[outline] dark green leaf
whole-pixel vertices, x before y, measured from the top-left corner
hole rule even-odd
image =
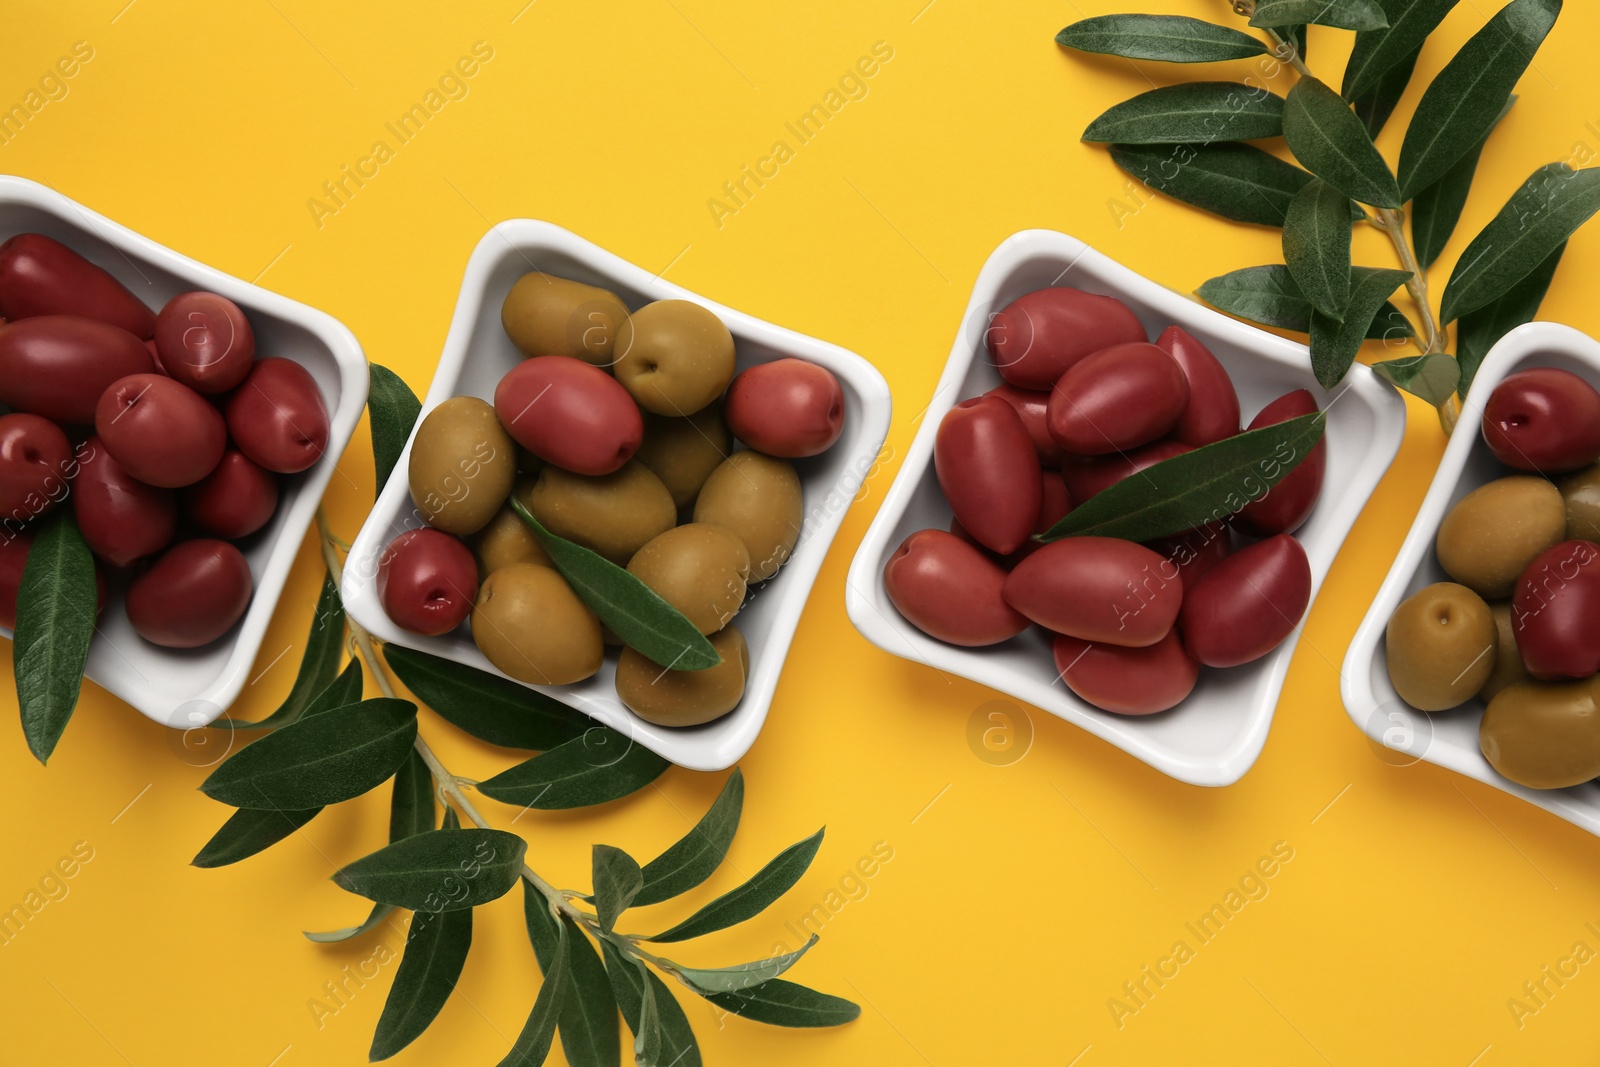
[[[1374,0],[1259,0],[1249,21],[1253,27],[1276,27],[1305,22],[1351,30],[1367,30],[1380,29],[1388,24],[1383,8]]]
[[[537,1067],[545,1062],[551,1048],[571,986],[568,976],[570,949],[568,929],[563,925],[558,931],[554,955],[546,969],[546,976],[524,1027],[499,1067]]]
[[[1466,204],[1479,160],[1489,138],[1487,134],[1474,148],[1448,169],[1438,181],[1418,192],[1413,200],[1411,226],[1414,248],[1419,264],[1425,269],[1431,267],[1443,251],[1454,231]],[[1517,98],[1512,95],[1501,114],[1502,120]]]
[[[643,885],[642,873],[636,861],[624,851],[607,845],[597,844],[593,846],[592,869],[595,908],[602,932],[611,932],[621,914],[630,906]]]
[[[527,844],[514,834],[489,828],[431,830],[396,842],[337,871],[331,878],[342,888],[374,901],[422,912],[457,910],[481,905],[502,896],[515,885],[520,875]]]
[[[1320,384],[1331,389],[1341,382],[1353,363],[1368,332],[1362,323],[1370,324],[1394,291],[1409,280],[1410,272],[1388,269],[1356,266],[1352,268],[1351,294],[1342,322],[1314,310],[1309,333],[1311,365]]]
[[[1429,354],[1373,364],[1373,370],[1396,386],[1436,406],[1443,404],[1456,390],[1460,377],[1460,368],[1455,358],[1443,353]]]
[[[331,575],[325,575],[323,586],[312,622],[305,652],[295,681],[288,696],[279,708],[262,720],[250,722],[220,718],[211,725],[224,729],[275,729],[298,720],[313,700],[334,682],[343,653],[345,630],[345,612],[338,588]]]
[[[395,910],[392,906],[384,904],[375,904],[368,916],[360,925],[323,932],[304,931],[303,934],[307,939],[316,943],[337,943],[358,937],[374,929]]]
[[[689,918],[667,930],[646,940],[661,942],[683,941],[734,925],[756,915],[773,903],[798,881],[809,866],[822,842],[825,830],[819,830],[816,834],[785,849],[745,883],[709,903]]]
[[[437,913],[419,912],[413,915],[400,964],[378,1022],[368,1058],[374,1062],[390,1058],[410,1044],[433,1022],[454,990],[462,972],[472,941],[472,909]]]
[[[590,550],[549,532],[532,514],[514,493],[508,502],[535,533],[555,565],[579,597],[623,643],[658,664],[676,670],[703,670],[718,665],[722,658],[695,625],[631,573]]]
[[[1375,139],[1386,125],[1408,87],[1421,53],[1420,49],[1403,58],[1381,76],[1375,84],[1350,98],[1351,107],[1371,137]]]
[[[660,1064],[663,1039],[655,985],[649,981],[649,975],[642,960],[635,960],[635,966],[642,976],[641,986],[642,998],[634,1050],[635,1061],[638,1067],[656,1067]]]
[[[1147,467],[1138,478],[1128,478],[1094,495],[1037,539],[1048,542],[1071,536],[1105,536],[1147,541],[1226,519],[1286,477],[1323,436],[1325,418],[1319,413],[1248,431]]]
[[[392,474],[421,411],[420,402],[404,381],[386,367],[372,362],[369,368],[370,389],[368,407],[376,474],[376,490],[380,494]]]
[[[1534,320],[1551,283],[1566,247],[1564,242],[1532,272],[1491,303],[1461,317],[1457,331],[1457,350],[1461,373],[1459,393],[1464,398],[1481,363],[1496,343],[1514,328]]]
[[[1087,52],[1114,55],[1129,58],[1184,63],[1210,62],[1264,55],[1268,50],[1262,41],[1246,33],[1199,19],[1181,16],[1137,14],[1115,14],[1084,19],[1061,30],[1055,37],[1057,44]]]
[[[1442,321],[1446,323],[1491,304],[1537,268],[1600,208],[1600,167],[1575,171],[1563,163],[1551,163],[1539,169],[1513,195],[1496,217],[1463,251],[1443,295]]]
[[[1302,165],[1358,202],[1386,208],[1399,207],[1402,202],[1394,178],[1363,123],[1336,92],[1315,78],[1301,78],[1289,92],[1284,113],[1284,135],[1290,149]]]
[[[850,1001],[823,993],[777,978],[745,992],[712,994],[705,998],[732,1013],[753,1021],[787,1027],[830,1027],[854,1021],[860,1014],[860,1008]]]
[[[1221,310],[1263,325],[1302,332],[1309,332],[1313,308],[1284,265],[1266,265],[1237,270],[1202,283],[1196,294]],[[1411,333],[1409,321],[1393,304],[1385,304],[1367,330],[1367,339],[1385,339],[1397,328]]]
[[[1428,37],[1459,0],[1381,0],[1389,24],[1387,28],[1366,30],[1358,33],[1344,72],[1342,92],[1346,99],[1352,100],[1378,85],[1386,74],[1417,54]]]
[[[1152,189],[1234,221],[1281,227],[1292,198],[1312,178],[1308,173],[1252,145],[1239,143],[1217,143],[1204,145],[1143,146],[1118,144],[1110,146],[1111,158],[1120,168]]]
[[[302,809],[341,802],[363,794],[392,776],[405,759],[416,736],[416,706],[404,700],[378,698],[309,719],[304,719],[269,734],[231,756],[213,771],[200,788],[213,799],[238,807]]]
[[[617,732],[597,724],[583,736],[564,743],[480,783],[479,792],[503,802],[546,811],[593,806],[626,796],[655,781],[671,763]]]
[[[13,652],[15,681],[23,731],[31,752],[42,764],[48,761],[77,705],[91,639],[94,635],[98,596],[94,560],[68,508],[59,510],[42,520],[27,555],[17,594]]]
[[[307,705],[300,718],[310,718],[361,702],[364,688],[364,676],[359,659],[351,659],[337,678]]]
[[[394,777],[390,817],[389,840],[393,842],[435,829],[434,782],[431,771],[413,746]]]
[[[1286,265],[1301,292],[1323,313],[1341,317],[1349,297],[1351,269],[1351,221],[1348,196],[1317,178],[1308,184],[1292,202],[1285,222],[1283,244]]]
[[[1095,119],[1083,133],[1083,141],[1132,144],[1160,144],[1232,142],[1279,136],[1282,131],[1283,99],[1267,91],[1236,82],[1192,82],[1151,89],[1111,108]]]
[[[525,880],[524,885],[525,916],[530,938],[541,969],[548,973],[557,945],[561,926],[565,925],[569,951],[568,970],[569,990],[560,1015],[559,1030],[562,1046],[571,1067],[614,1067],[619,1061],[618,1012],[604,966],[589,941],[567,917],[557,920],[542,893]]]
[[[631,1031],[637,1035],[641,1027],[641,1017],[646,986],[651,989],[662,1037],[661,1062],[672,1067],[701,1067],[702,1059],[690,1025],[680,1006],[665,985],[653,974],[640,968],[608,939],[600,943],[604,956],[606,973],[619,1008]]]
[[[634,901],[634,906],[645,906],[667,900],[703,883],[721,863],[735,835],[740,821],[744,791],[742,773],[736,767],[718,797],[699,822],[690,832],[643,868],[644,885]]]
[[[473,668],[391,643],[384,647],[384,655],[394,673],[421,701],[454,725],[480,740],[505,747],[532,750],[549,749],[580,736],[593,725],[592,720],[545,693]]]
[[[234,863],[260,852],[289,836],[316,816],[323,809],[316,807],[311,809],[289,811],[240,809],[231,816],[191,861],[195,867],[214,868]]]
[[[1447,170],[1483,140],[1500,117],[1515,86],[1560,13],[1562,0],[1511,0],[1447,64],[1424,93],[1402,143],[1398,173],[1402,198],[1409,199],[1444,176]]]
[[[689,987],[702,994],[743,992],[778,977],[800,960],[819,940],[818,935],[813,934],[801,948],[793,952],[779,954],[763,960],[721,968],[690,968],[674,963]]]

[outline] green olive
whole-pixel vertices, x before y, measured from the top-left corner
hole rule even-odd
[[[635,457],[660,477],[680,509],[690,507],[710,474],[733,450],[732,436],[724,418],[722,403],[712,403],[694,415],[684,418],[646,415],[644,436]]]
[[[714,470],[698,496],[694,512],[694,522],[722,525],[737,534],[744,542],[751,557],[750,581],[763,581],[775,574],[792,552],[798,540],[803,520],[803,500],[800,479],[791,463],[747,450],[736,452]]]
[[[579,475],[548,464],[528,493],[520,498],[540,522],[556,535],[577,542],[623,567],[644,544],[675,525],[677,514],[669,491],[650,470],[637,461],[631,461],[615,472],[600,476]]]
[[[601,665],[604,652],[599,621],[556,570],[530,563],[516,563],[496,571],[481,586],[471,620],[471,629],[476,644],[490,662],[509,677],[533,684],[560,685],[576,683],[594,675]]]
[[[418,428],[410,456],[409,481],[412,498],[423,519],[435,528],[460,536],[472,535],[487,524],[508,498],[515,475],[515,445],[501,425],[493,407],[477,397],[463,396],[446,400],[431,411]]]
[[[1514,632],[1512,607],[1509,602],[1498,602],[1490,606],[1497,633],[1497,647],[1494,668],[1478,694],[1486,703],[1510,685],[1532,681],[1517,646]]]
[[[1539,789],[1555,789],[1576,786],[1600,776],[1600,709],[1593,680],[1554,684],[1532,682],[1512,685],[1500,692],[1490,703],[1480,723],[1480,748],[1492,766],[1503,776],[1518,784]]]
[[[1560,490],[1544,478],[1517,474],[1490,482],[1469,493],[1450,510],[1440,527],[1435,548],[1442,568],[1454,579],[1487,599],[1509,598],[1518,577],[1539,553],[1563,540],[1567,524],[1566,510]]]
[[[685,616],[706,636],[721,630],[743,605],[750,568],[750,555],[742,539],[724,527],[703,523],[688,523],[662,533],[643,546],[630,560],[627,569]]]
[[[627,308],[613,292],[535,271],[524,275],[513,284],[502,306],[502,323],[508,337],[528,357],[559,355],[577,357],[602,368],[611,365],[615,341],[628,316]]]
[[[1438,583],[1428,586],[1399,605],[1389,621],[1385,635],[1389,678],[1401,698],[1419,710],[1431,712],[1455,708],[1481,690],[1495,667],[1498,638],[1495,623],[1488,606],[1474,591],[1455,583]]]
[[[695,303],[682,300],[662,300],[647,305],[635,312],[619,329],[614,352],[614,375],[644,410],[663,416],[686,417],[699,411],[725,392],[734,375],[735,347],[731,333],[715,314]]]
[[[702,671],[665,670],[632,648],[625,648],[618,660],[615,681],[619,699],[640,717],[653,724],[675,727],[700,725],[718,718],[733,710],[743,696],[749,669],[749,654],[745,640],[736,628],[729,626],[709,638],[724,662]]]
[[[511,507],[504,507],[472,538],[471,545],[478,566],[481,581],[497,571],[514,563],[531,563],[553,568],[553,562],[525,521]],[[518,485],[518,493],[525,492],[533,484],[529,481]]]
[[[1600,464],[1595,464],[1561,478],[1557,484],[1564,501],[1566,513],[1566,539],[1579,539],[1600,542]]]

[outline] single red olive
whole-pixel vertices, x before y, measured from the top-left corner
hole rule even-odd
[[[250,373],[255,356],[255,338],[250,322],[238,305],[227,298],[210,292],[192,291],[180,294],[167,303],[156,318],[154,340],[162,367],[169,376],[200,393],[210,395],[223,393],[238,386]]]
[[[172,540],[177,526],[177,500],[171,490],[152,487],[133,478],[113,458],[98,438],[91,438],[79,449],[77,471],[71,496],[76,521],[91,551],[110,565],[123,568],[166,547]]]
[[[429,528],[406,531],[393,539],[380,556],[376,582],[379,599],[391,621],[407,631],[432,636],[450,632],[471,616],[480,586],[476,557],[459,537]]]
[[[631,394],[610,374],[577,358],[565,356],[541,356],[524,361],[507,373],[496,388],[494,406],[502,425],[517,443],[547,462],[574,473],[595,476],[616,472],[633,457],[643,437],[643,418]]]
[[[25,564],[35,536],[31,530],[18,531],[0,527],[0,628],[14,630],[18,597]],[[95,573],[97,589],[97,613],[103,609],[107,593],[107,584],[103,574],[96,562]]]
[[[1161,555],[1168,562],[1168,572],[1175,571],[1186,595],[1198,580],[1232,553],[1231,535],[1227,526],[1218,522],[1150,542],[1145,545]]]
[[[130,332],[94,319],[61,314],[29,318],[0,327],[0,403],[65,424],[93,424],[100,395],[114,382],[129,375],[156,371],[156,364],[145,344]]]
[[[1189,388],[1183,372],[1171,356],[1158,347],[1143,341],[1102,349],[1075,363],[1056,383],[1049,402],[1049,430],[1066,451],[1082,455],[1100,455],[1128,450],[1155,441],[1174,429],[1189,400]]]
[[[1038,460],[1025,426],[1011,405],[996,397],[977,397],[962,401],[945,414],[936,435],[934,453],[936,477],[953,512],[964,528],[982,544],[1003,556],[1015,551],[1028,540],[1038,519],[1042,500]]]
[[[1000,397],[1013,407],[1022,420],[1035,447],[1041,466],[1048,468],[1059,468],[1065,451],[1049,432],[1048,419],[1049,393],[1025,389],[1007,384],[1002,384],[983,395]]]
[[[1513,469],[1551,474],[1585,467],[1600,457],[1600,394],[1587,381],[1570,371],[1545,367],[1526,370],[1508,376],[1494,389],[1486,405],[1482,421],[1482,432],[1485,442],[1500,461]]]
[[[1310,601],[1312,578],[1307,556],[1298,541],[1285,533],[1244,547],[1216,564],[1185,593],[1179,623],[1187,649],[1202,664],[1214,667],[1232,667],[1259,659],[1278,647],[1299,625]]]
[[[254,462],[268,470],[286,475],[308,469],[322,457],[329,443],[330,427],[326,404],[314,379],[304,367],[290,360],[275,357],[257,360],[242,384],[228,398],[224,408],[228,433],[237,447]]]
[[[1535,558],[1518,580],[1512,603],[1513,634],[1525,665],[1534,677],[1545,680],[1586,678],[1600,671],[1600,545],[1586,540],[1568,540],[1546,550]]]
[[[968,647],[988,646],[1008,640],[1027,628],[1030,621],[1005,603],[1000,592],[1007,576],[1003,568],[978,548],[955,535],[931,528],[911,534],[884,565],[884,590],[901,615],[926,634],[947,643]]]
[[[991,360],[1005,381],[1021,388],[1047,392],[1071,366],[1097,350],[1125,343],[1147,341],[1148,337],[1137,316],[1122,301],[1069,287],[1053,287],[1025,294],[992,317],[984,336]]]
[[[38,233],[24,233],[13,236],[0,245],[0,313],[9,321],[52,315],[83,316],[116,326],[141,339],[151,338],[156,320],[150,309],[112,275],[62,243]]]
[[[1074,504],[1082,504],[1098,493],[1123,480],[1158,463],[1193,450],[1190,446],[1173,440],[1161,440],[1126,453],[1117,453],[1101,456],[1065,456],[1062,465],[1062,478]]]
[[[1305,457],[1282,481],[1242,509],[1235,518],[1235,526],[1258,538],[1293,532],[1303,525],[1317,504],[1325,478],[1327,431]],[[1286,394],[1270,403],[1258,413],[1248,426],[1250,430],[1276,425],[1318,411],[1316,400],[1309,391],[1302,389]],[[1271,463],[1293,463],[1295,458],[1286,451],[1283,456],[1272,458]]]
[[[141,482],[163,488],[177,488],[197,483],[215,470],[227,446],[227,431],[222,414],[200,394],[177,381],[158,374],[139,374],[120,379],[105,391],[97,406],[95,424],[100,441],[124,469]]]
[[[1197,447],[1235,436],[1240,432],[1241,412],[1238,396],[1229,376],[1219,361],[1202,343],[1180,327],[1172,325],[1155,341],[1178,365],[1189,385],[1189,401],[1172,432],[1173,439]]]
[[[72,459],[72,447],[64,432],[52,422],[39,416],[22,413],[0,414],[0,522],[25,523],[50,511],[68,496],[69,476],[75,469]]]
[[[1184,601],[1182,587],[1176,576],[1163,576],[1167,563],[1160,555],[1134,542],[1105,537],[1070,537],[1044,546],[1018,563],[1007,578],[1002,592],[1007,603],[1036,623],[1052,631],[1091,641],[1138,648],[1153,645],[1168,633]]]
[[[222,637],[244,616],[253,594],[253,579],[247,562],[238,548],[222,540],[196,539],[174,545],[128,585],[125,602],[126,614],[136,633],[153,644],[168,648],[185,649],[202,647]]]
[[[845,400],[839,380],[827,369],[803,359],[788,357],[750,367],[736,376],[727,389],[724,412],[732,434],[755,450],[779,458],[802,458],[817,455],[831,447],[840,436],[844,424]]]
[[[253,534],[266,525],[276,512],[280,496],[279,476],[262,468],[236,449],[228,449],[213,471],[201,481],[186,489],[182,495],[183,512],[190,521],[210,535],[229,540],[236,540]]]
[[[1103,710],[1124,715],[1148,715],[1167,710],[1182,702],[1192,691],[1198,679],[1198,664],[1186,651],[1175,630],[1170,632],[1150,647],[1134,648],[1091,642],[1060,634],[1053,641],[1052,653],[1058,674],[1072,691],[1082,699]]]

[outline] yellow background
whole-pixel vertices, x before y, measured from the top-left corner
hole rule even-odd
[[[1231,225],[1161,199],[1117,224],[1125,178],[1077,133],[1103,108],[1156,82],[1244,72],[1068,57],[1051,40],[1063,23],[1139,3],[838,0],[771,7],[702,0],[322,4],[298,0],[9,4],[0,44],[0,105],[19,100],[80,39],[95,56],[0,154],[0,170],[37,179],[182,252],[331,312],[420,393],[427,387],[470,249],[495,220],[547,218],[706,296],[860,352],[887,375],[898,407],[888,446],[903,455],[982,261],[1000,240],[1023,227],[1062,229],[1175,289],[1279,255],[1276,231]],[[881,653],[855,634],[842,608],[845,569],[900,460],[891,461],[850,513],[804,617],[765,732],[743,764],[749,785],[744,828],[710,889],[727,889],[782,847],[827,824],[827,839],[809,875],[766,915],[678,952],[689,963],[722,964],[765,955],[881,841],[894,855],[829,921],[795,979],[862,1002],[862,1019],[839,1031],[779,1031],[717,1014],[685,993],[708,1064],[1238,1063],[1486,1065],[1591,1061],[1600,1047],[1600,964],[1585,967],[1519,1028],[1506,1003],[1581,941],[1600,949],[1600,846],[1593,837],[1508,796],[1427,765],[1396,769],[1379,760],[1339,705],[1337,665],[1423,494],[1444,442],[1430,411],[1413,403],[1406,447],[1346,546],[1307,625],[1264,756],[1238,786],[1212,792],[1179,784],[1047,715],[1017,713],[1032,748],[1004,766],[977,757],[968,726],[994,693]],[[307,1002],[373,952],[373,942],[316,947],[299,932],[354,923],[366,909],[326,877],[383,840],[388,790],[329,812],[271,852],[214,872],[187,863],[227,812],[195,791],[212,758],[91,688],[47,770],[31,759],[15,726],[0,731],[0,905],[16,903],[80,840],[94,857],[0,954],[5,1064],[349,1064],[362,1063],[394,964],[319,1026]],[[1573,2],[1521,86],[1522,99],[1486,157],[1453,257],[1534,166],[1600,143],[1599,11]],[[515,894],[483,910],[460,993],[399,1063],[495,1063],[521,1025],[538,983]],[[642,794],[598,810],[522,818],[533,866],[561,885],[587,884],[589,843],[605,840],[647,858],[682,834],[723,780],[675,770]],[[856,100],[720,229],[706,204],[880,40],[895,52]],[[457,99],[320,228],[307,204],[480,39],[495,52]],[[1294,850],[1267,888],[1120,1029],[1106,1006],[1279,841]],[[1543,316],[1599,332],[1600,230],[1574,240]],[[303,638],[321,569],[308,542],[258,666]],[[338,529],[353,535],[372,496],[364,427],[327,500]],[[516,757],[470,741],[428,712],[422,727],[456,772],[482,778]],[[1461,3],[1426,54],[1419,78],[1431,75],[1497,4]],[[255,684],[235,711],[252,718],[274,707],[291,683],[293,651]],[[1311,65],[1336,83],[1350,35],[1313,30]],[[1230,19],[1224,0],[1186,0],[1169,10]],[[1390,266],[1392,253],[1369,232],[1357,257]],[[683,914],[667,903],[639,925]],[[1381,138],[1393,158],[1404,124]]]

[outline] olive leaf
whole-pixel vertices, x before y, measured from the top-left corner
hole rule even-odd
[[[317,603],[304,654],[295,680],[287,697],[277,709],[265,718],[254,722],[221,717],[210,724],[213,728],[239,730],[276,729],[299,719],[312,701],[335,681],[344,647],[345,612],[338,588],[331,575],[325,574],[323,586]]]
[[[741,817],[744,789],[742,773],[736,767],[718,797],[692,830],[642,869],[643,885],[633,902],[635,906],[645,906],[667,900],[702,884],[720,865],[736,833]]]
[[[374,1062],[388,1059],[412,1043],[434,1021],[458,983],[472,942],[473,912],[470,908],[439,913],[417,912],[413,916],[399,966],[377,1024],[368,1059]]]
[[[1455,358],[1443,353],[1433,353],[1372,364],[1374,371],[1397,387],[1418,397],[1435,406],[1443,404],[1456,390],[1460,381],[1461,369]]]
[[[1312,179],[1308,173],[1250,144],[1222,142],[1196,145],[1147,146],[1115,144],[1108,148],[1112,159],[1124,171],[1147,186],[1189,204],[1234,221],[1276,227],[1282,225],[1292,198]]]
[[[1191,82],[1149,90],[1106,110],[1086,128],[1081,139],[1088,142],[1135,144],[1162,144],[1230,142],[1273,137],[1281,135],[1284,100],[1268,91],[1237,82]]]
[[[14,674],[23,732],[30,750],[41,763],[47,763],[77,705],[98,607],[98,593],[94,560],[68,508],[61,508],[42,520],[27,554],[17,594],[13,649]]]
[[[1266,45],[1257,38],[1237,30],[1192,17],[1148,14],[1113,14],[1080,20],[1061,30],[1054,38],[1058,44],[1085,52],[1114,55],[1128,58],[1183,63],[1211,62],[1251,57],[1267,53]]]
[[[376,476],[376,491],[381,494],[401,456],[421,411],[420,401],[399,376],[381,364],[371,363],[369,367],[369,390],[368,407]]]
[[[480,783],[479,792],[505,803],[543,810],[557,810],[599,805],[634,793],[659,777],[671,765],[667,760],[608,727],[594,725],[583,736],[572,739]]]
[[[655,942],[671,942],[687,940],[740,923],[756,915],[773,903],[798,881],[808,868],[822,841],[826,829],[820,829],[814,835],[785,849],[746,882],[714,900],[680,923],[659,934],[642,939]]]
[[[1202,299],[1223,311],[1259,324],[1301,332],[1309,332],[1313,307],[1284,265],[1265,265],[1237,270],[1204,282],[1196,292]],[[1411,333],[1411,323],[1392,303],[1385,303],[1366,331],[1366,339],[1385,339],[1396,329]]]
[[[608,939],[600,941],[606,972],[618,1007],[630,1029],[636,1036],[641,1033],[647,990],[653,1003],[654,1025],[651,1029],[659,1034],[659,1061],[672,1067],[701,1067],[702,1061],[698,1046],[687,1018],[667,987],[652,973],[638,966]]]
[[[1298,161],[1313,173],[1357,201],[1383,208],[1397,208],[1402,202],[1392,173],[1362,122],[1336,92],[1315,78],[1302,77],[1288,93],[1284,114],[1284,137]]]
[[[1466,204],[1479,161],[1490,134],[1486,134],[1470,151],[1454,164],[1433,184],[1419,191],[1413,199],[1411,223],[1414,250],[1419,264],[1425,269],[1432,266],[1443,251],[1454,231]],[[1509,99],[1496,122],[1496,126],[1510,110],[1517,98],[1513,95]]]
[[[643,977],[641,987],[642,997],[639,1014],[639,1023],[635,1035],[635,1060],[638,1067],[656,1067],[660,1062],[663,1039],[656,988],[642,960],[634,959],[635,967]]]
[[[1348,196],[1319,179],[1315,179],[1296,196],[1290,207],[1283,231],[1283,248],[1289,273],[1314,308],[1341,320],[1350,295],[1351,277],[1351,223]]]
[[[1252,26],[1269,28],[1306,22],[1351,30],[1366,30],[1381,29],[1388,24],[1384,9],[1374,0],[1258,0],[1249,22]]]
[[[336,871],[331,879],[340,887],[374,901],[420,912],[433,912],[471,908],[494,900],[508,892],[519,879],[527,844],[518,836],[504,831],[482,828],[433,830],[397,841]]]
[[[742,992],[709,994],[706,999],[731,1013],[750,1020],[785,1027],[834,1027],[853,1021],[860,1015],[859,1006],[845,999],[821,993],[782,979],[776,979]]]
[[[1386,28],[1358,31],[1343,77],[1342,96],[1351,101],[1377,86],[1386,74],[1409,59],[1413,64],[1425,41],[1460,0],[1381,0],[1388,24]]]
[[[1421,53],[1420,48],[1400,60],[1381,75],[1373,85],[1349,98],[1352,109],[1372,138],[1377,137],[1395,111],[1410,82]]]
[[[398,645],[384,645],[383,654],[394,674],[420,699],[444,719],[474,737],[498,746],[539,751],[555,747],[580,735],[593,726],[592,720],[543,692],[476,669]]]
[[[569,953],[567,973],[569,988],[560,1013],[558,1031],[564,1052],[571,1067],[615,1067],[619,1062],[618,1011],[604,965],[594,948],[566,915],[557,920],[540,890],[524,880],[524,909],[527,928],[539,965],[548,979],[561,931],[565,927]]]
[[[567,976],[571,951],[568,929],[564,924],[558,930],[554,953],[545,971],[545,977],[525,1024],[507,1055],[500,1062],[499,1067],[537,1067],[545,1062],[554,1040],[556,1032],[571,986]]]
[[[1551,283],[1566,247],[1564,242],[1529,274],[1492,302],[1461,317],[1457,329],[1457,356],[1460,367],[1459,395],[1465,397],[1483,360],[1496,343],[1514,328],[1534,320]]]
[[[364,675],[359,659],[351,659],[336,679],[311,701],[300,715],[301,720],[314,717],[361,702],[364,688]]]
[[[718,968],[693,968],[674,964],[685,983],[698,993],[731,993],[749,990],[767,981],[775,979],[793,967],[820,939],[814,932],[799,950],[748,963]]]
[[[304,810],[240,809],[233,813],[190,862],[194,867],[215,868],[234,863],[260,852],[286,838],[305,825],[321,811],[321,806]]]
[[[1390,269],[1357,266],[1352,268],[1350,296],[1341,322],[1314,309],[1309,332],[1309,345],[1312,368],[1320,384],[1332,389],[1342,380],[1353,364],[1368,331],[1362,324],[1371,322],[1393,292],[1410,279],[1410,272]]]
[[[636,861],[624,851],[607,845],[595,844],[592,853],[592,875],[594,887],[593,897],[597,918],[603,933],[611,933],[621,913],[630,907],[643,885],[642,873]]]

